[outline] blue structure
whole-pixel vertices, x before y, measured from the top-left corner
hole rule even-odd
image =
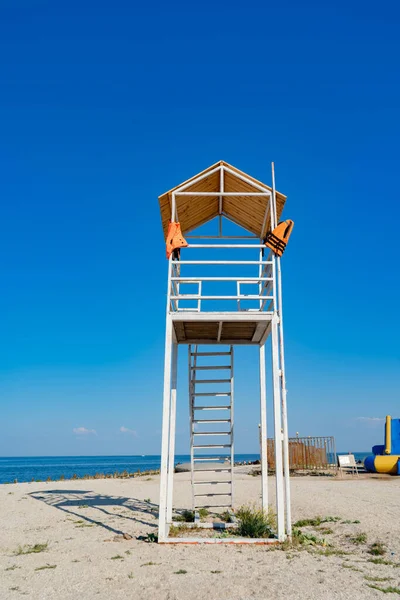
[[[372,448],[373,455],[367,457],[364,461],[364,465],[367,471],[372,472],[385,473],[397,475],[400,475],[400,419],[393,419],[389,416],[387,416],[385,426],[385,441],[384,445],[377,445]]]

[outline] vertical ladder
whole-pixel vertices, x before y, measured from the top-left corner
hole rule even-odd
[[[233,488],[234,442],[233,430],[234,420],[234,374],[233,347],[229,346],[229,351],[208,352],[199,350],[199,345],[189,346],[189,395],[190,429],[191,480],[192,488],[192,507],[195,512],[200,508],[233,508]],[[211,415],[215,410],[218,414],[216,418]],[[211,363],[216,360],[219,364],[204,364]],[[203,372],[207,372],[206,378]]]

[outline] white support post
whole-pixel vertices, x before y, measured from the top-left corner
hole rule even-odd
[[[159,541],[165,541],[167,529],[166,526],[166,518],[168,474],[168,461],[170,422],[171,377],[172,347],[172,317],[167,313],[166,326],[165,353],[164,366],[164,381],[163,404],[162,435],[161,461],[160,482],[159,524]]]
[[[286,517],[286,530],[287,536],[291,537],[292,533],[291,514],[290,468],[289,455],[288,423],[287,412],[285,365],[284,346],[283,312],[282,289],[281,260],[278,255],[275,259],[276,266],[274,276],[276,278],[275,297],[275,302],[277,301],[275,308],[279,316],[279,324],[278,328],[279,346],[280,377],[281,389],[281,406],[283,437],[283,460],[285,491]],[[277,218],[276,197],[275,176],[274,163],[272,163],[272,194],[275,218],[275,226]]]
[[[271,328],[272,350],[273,395],[274,417],[275,459],[276,485],[276,501],[277,509],[278,537],[280,541],[285,541],[285,505],[283,473],[282,438],[281,400],[281,393],[279,369],[278,321],[278,315],[275,313],[272,319]]]
[[[169,525],[172,521],[173,495],[174,462],[175,452],[175,438],[176,416],[177,379],[178,343],[172,343],[172,365],[171,388],[170,413],[169,449],[168,466],[167,502],[167,507],[166,511],[167,515],[167,522]]]
[[[266,393],[266,376],[265,353],[265,344],[259,347],[260,373],[260,455],[262,479],[262,508],[264,512],[268,512],[268,469],[267,446],[267,416]]]

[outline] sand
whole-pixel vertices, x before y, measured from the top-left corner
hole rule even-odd
[[[123,480],[90,480],[0,485],[0,599],[7,600],[24,596],[37,600],[116,600],[120,599],[189,600],[193,599],[256,600],[287,598],[318,599],[381,598],[384,594],[368,585],[400,587],[400,567],[370,563],[369,544],[379,540],[387,546],[386,560],[400,564],[400,527],[398,517],[400,478],[377,479],[372,477],[356,479],[313,477],[292,478],[293,520],[320,515],[339,516],[343,520],[359,520],[360,524],[328,523],[334,533],[321,534],[334,546],[350,553],[342,555],[320,555],[321,548],[311,546],[307,549],[293,550],[251,546],[163,546],[138,540],[137,537],[156,531],[159,478],[154,476]],[[242,467],[236,475],[236,506],[251,501],[260,502],[260,477],[250,477]],[[189,473],[179,473],[175,481],[175,506],[190,507]],[[19,547],[48,543],[43,552],[15,555]],[[349,537],[362,533],[367,533],[367,542],[356,545]],[[368,580],[364,577],[391,578],[382,582]],[[123,532],[132,535],[132,540],[120,539]],[[270,478],[270,492],[273,500],[274,479]]]

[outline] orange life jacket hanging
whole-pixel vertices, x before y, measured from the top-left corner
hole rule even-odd
[[[172,252],[177,251],[177,258],[179,258],[179,252],[180,248],[184,247],[188,247],[188,244],[184,238],[181,231],[180,222],[171,222],[170,220],[169,224],[166,243],[166,255],[168,259],[169,259]]]
[[[264,241],[265,245],[271,249],[272,249],[274,253],[280,257],[282,256],[285,249],[288,241],[293,229],[294,223],[292,220],[285,220],[287,221],[280,222],[277,226],[272,232],[268,233]]]

